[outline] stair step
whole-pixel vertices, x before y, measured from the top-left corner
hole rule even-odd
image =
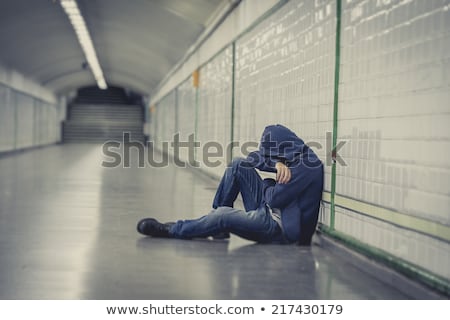
[[[117,104],[126,104],[130,102],[130,99],[122,88],[110,87],[105,90],[101,90],[96,87],[89,87],[83,88],[78,90],[77,98],[75,98],[75,102],[95,104],[108,104],[112,105]]]
[[[68,114],[68,118],[63,125],[63,136],[64,142],[77,143],[93,143],[104,142],[110,140],[119,141],[123,140],[124,133],[129,133],[131,141],[144,141],[143,123],[144,116],[143,107],[133,104],[128,104],[122,101],[116,104],[93,104],[91,100],[89,103],[75,103],[71,104]]]

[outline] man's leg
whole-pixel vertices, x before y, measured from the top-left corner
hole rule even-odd
[[[234,233],[244,238],[256,241],[263,242],[263,235],[272,232],[267,228],[267,224],[276,223],[267,211],[267,209],[263,202],[263,184],[262,180],[254,168],[250,167],[244,163],[244,159],[234,159],[231,166],[227,168],[218,188],[213,203],[213,210],[206,216],[193,220],[189,220],[179,221],[171,227],[166,224],[162,224],[153,219],[143,219],[138,224],[138,231],[143,234],[147,235],[182,238],[186,239],[212,236],[218,238],[229,238],[229,232]],[[240,191],[244,203],[245,211],[233,209],[233,205],[239,193]],[[259,223],[254,223],[257,216],[265,219],[259,219]],[[252,214],[253,211],[259,211],[258,215]],[[223,217],[230,214],[230,217]],[[279,229],[278,224],[275,228]]]
[[[226,207],[232,207],[240,191],[241,193],[244,205],[246,211],[256,210],[260,207],[263,201],[263,182],[261,178],[254,168],[245,164],[245,160],[242,158],[238,158],[233,160],[231,165],[225,171],[218,188],[213,203],[213,208]]]
[[[213,210],[207,215],[195,220],[186,220],[177,222],[169,228],[170,237],[182,239],[203,238],[225,232],[229,232],[246,239],[262,243],[272,242],[274,240],[282,239],[282,232],[279,226],[272,218],[266,207],[261,207],[255,210],[248,211],[248,212],[229,207],[220,207]]]

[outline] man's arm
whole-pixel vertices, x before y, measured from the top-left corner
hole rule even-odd
[[[282,208],[286,206],[290,203],[302,193],[310,184],[313,180],[313,175],[309,174],[308,169],[303,167],[290,168],[286,167],[289,171],[290,177],[288,181],[282,184],[280,179],[276,184],[265,183],[264,194],[264,198],[266,202],[270,207],[275,208]],[[281,167],[280,174],[283,174],[283,182],[287,170],[282,167],[284,166],[276,165]]]

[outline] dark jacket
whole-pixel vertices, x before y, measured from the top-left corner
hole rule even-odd
[[[292,131],[281,125],[272,125],[266,127],[262,135],[259,150],[249,154],[248,159],[253,166],[263,171],[276,172],[275,165],[279,160],[287,165],[291,171],[291,180],[286,184],[277,184],[274,179],[264,179],[264,200],[272,208],[277,208],[281,210],[281,216],[284,233],[288,241],[306,245],[310,244],[317,223],[323,187],[323,164],[314,152]]]

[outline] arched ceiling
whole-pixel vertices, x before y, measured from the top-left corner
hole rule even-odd
[[[213,15],[229,1],[223,0],[77,0],[78,4],[92,38],[104,76],[108,85],[120,86],[145,94],[149,93],[181,58],[200,35]],[[0,0],[0,63],[18,71],[58,94],[64,94],[83,86],[96,85],[91,70],[82,68],[85,58],[74,31],[58,0]]]

